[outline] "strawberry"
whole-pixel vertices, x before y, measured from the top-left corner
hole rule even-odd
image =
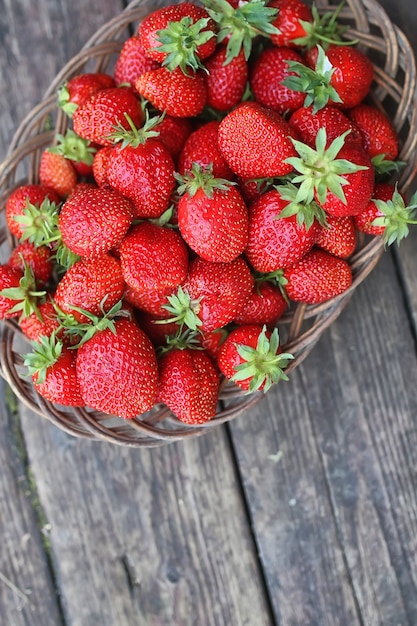
[[[183,73],[187,73],[188,68],[195,70],[202,66],[201,61],[209,56],[214,52],[216,45],[216,26],[205,9],[190,2],[184,2],[179,4],[173,4],[153,11],[143,19],[138,29],[138,34],[145,53],[151,58],[167,67],[171,71],[178,67]]]
[[[229,64],[243,49],[247,61],[251,53],[253,40],[259,36],[267,38],[280,31],[272,24],[277,14],[277,9],[267,6],[266,0],[250,0],[243,2],[220,0],[204,0],[204,4],[210,16],[216,23],[218,30],[217,42],[227,44],[225,64]]]
[[[127,232],[131,224],[133,215],[133,206],[131,202],[117,191],[101,187],[90,187],[80,189],[63,203],[58,220],[58,224],[63,243],[75,254],[86,257],[100,256],[118,246]]]
[[[180,68],[177,68],[171,72],[166,67],[162,67],[144,73],[136,80],[135,85],[137,92],[151,103],[154,107],[160,111],[164,111],[169,115],[173,117],[194,117],[200,114],[206,105],[207,93],[204,76],[200,71],[189,75],[184,74]]]
[[[57,284],[54,298],[57,305],[63,312],[72,315],[76,320],[86,322],[86,315],[75,308],[82,309],[98,316],[108,311],[124,296],[125,285],[119,261],[109,255],[104,254],[92,259],[81,259],[72,265]]]
[[[145,119],[138,99],[131,91],[126,88],[119,87],[100,90],[86,102],[78,107],[73,116],[73,126],[74,132],[83,138],[102,146],[113,145],[112,134],[115,126],[119,125],[126,129],[130,128],[127,115],[136,127],[140,127]]]
[[[300,223],[295,214],[285,216],[284,211],[291,202],[284,198],[281,191],[274,189],[263,194],[251,207],[250,211],[248,244],[245,252],[249,262],[256,271],[263,272],[273,272],[296,262],[313,247],[319,228],[319,222],[314,219],[307,227],[306,223]]]
[[[166,316],[167,312],[166,310],[164,316],[154,315],[146,311],[140,310],[137,315],[137,320],[140,327],[150,339],[152,343],[156,348],[161,347],[166,347],[169,338],[177,336],[181,330],[180,325],[176,322],[168,321]]]
[[[289,112],[295,111],[303,105],[305,97],[303,93],[295,91],[285,86],[283,82],[288,76],[295,75],[290,69],[289,61],[303,63],[303,57],[297,52],[289,48],[272,46],[263,50],[255,60],[251,67],[250,86],[253,94],[254,100],[265,106],[275,110],[282,114]]]
[[[188,268],[188,250],[180,235],[174,229],[145,221],[134,226],[125,237],[120,246],[120,259],[124,280],[131,288],[138,292],[159,292],[178,287],[186,279]]]
[[[399,141],[397,133],[393,124],[386,114],[372,105],[365,104],[361,104],[347,111],[350,120],[358,127],[363,139],[363,144],[370,157],[373,158],[379,155],[384,155],[385,159],[394,161],[397,158],[399,150]]]
[[[353,216],[336,217],[329,214],[326,219],[326,225],[321,226],[316,239],[315,245],[320,248],[336,256],[346,259],[352,255],[356,247],[356,235],[355,222]]]
[[[178,158],[178,172],[183,175],[191,170],[194,162],[204,168],[210,166],[214,177],[233,180],[234,174],[227,163],[220,149],[218,141],[218,133],[220,122],[215,119],[202,125],[191,133],[185,142]]]
[[[163,354],[159,361],[159,376],[158,399],[166,405],[178,419],[188,424],[201,424],[207,422],[215,417],[218,401],[220,380],[218,371],[210,358],[204,351],[190,348],[174,348]]]
[[[278,13],[272,24],[276,27],[279,32],[271,35],[271,41],[275,46],[294,47],[298,46],[298,40],[303,39],[307,36],[306,26],[313,23],[313,15],[311,9],[306,3],[301,0],[270,0],[268,6],[277,9]]]
[[[42,284],[46,284],[51,277],[53,269],[52,253],[49,247],[45,246],[36,246],[32,243],[28,241],[22,241],[12,250],[8,260],[8,265],[24,273],[25,268],[25,264],[30,267],[37,283]]]
[[[136,79],[142,74],[148,71],[159,67],[159,64],[148,56],[145,52],[141,40],[138,35],[133,35],[124,41],[122,48],[116,60],[114,68],[114,78],[116,86],[130,86],[134,91]]]
[[[61,154],[55,153],[47,149],[42,153],[39,168],[39,180],[42,185],[52,188],[61,199],[67,197],[71,192],[77,183],[78,179],[77,171],[71,161]]]
[[[272,334],[264,326],[253,324],[251,325],[244,325],[232,330],[222,345],[217,360],[218,365],[224,376],[246,391],[253,392],[261,390],[265,392],[269,390],[271,386],[281,380],[288,380],[285,370],[290,360],[294,358],[291,354],[282,352],[280,347],[278,329],[274,330]]]
[[[190,173],[178,179],[181,183],[177,190],[180,197],[178,205],[178,224],[181,235],[190,248],[205,260],[216,262],[230,262],[242,254],[246,246],[248,238],[248,212],[243,198],[237,189],[226,179],[215,178],[209,169],[203,169],[195,163]]]
[[[265,325],[269,326],[275,324],[282,316],[288,308],[288,303],[283,294],[281,287],[267,280],[256,280],[252,293],[242,311],[235,317],[234,322],[240,325],[257,324],[262,326]]]
[[[320,61],[319,50],[320,46],[316,46],[306,52],[305,59],[308,65],[318,73],[322,81],[318,81],[321,94],[323,94],[324,88],[330,89],[331,98],[335,106],[344,109],[350,109],[360,104],[369,93],[374,74],[372,62],[359,48],[350,46],[339,46],[331,43],[327,49],[322,61]],[[330,63],[331,71],[327,70]],[[323,66],[327,71],[323,72]],[[336,101],[334,97],[334,91],[336,95]]]
[[[219,126],[218,139],[220,148],[231,169],[239,176],[245,179],[282,176],[290,173],[294,168],[285,160],[295,155],[295,150],[290,137],[296,137],[296,132],[289,125],[277,112],[270,110],[255,102],[246,102],[239,105],[224,117]],[[262,160],[258,157],[262,153]]]
[[[245,260],[241,256],[228,263],[215,263],[197,257],[190,262],[188,278],[179,289],[177,295],[168,297],[170,305],[166,307],[169,312],[173,314],[172,320],[184,324],[193,330],[198,329],[205,333],[222,327],[233,321],[245,305],[253,289],[254,281],[252,274]]]
[[[116,85],[112,76],[102,73],[82,73],[73,77],[58,89],[58,106],[71,118],[78,106],[82,105],[90,99],[94,94],[103,89],[112,88]]]
[[[113,146],[105,146],[98,149],[93,158],[93,164],[92,166],[94,179],[98,186],[108,186],[107,175],[107,170],[108,158],[111,153]]]
[[[243,97],[247,85],[248,73],[248,63],[242,49],[229,63],[225,64],[227,52],[226,46],[220,44],[217,49],[210,58],[206,60],[205,64],[207,71],[206,79],[207,97],[207,106],[211,107],[217,111],[227,111],[239,104]]]
[[[12,235],[19,239],[23,236],[24,224],[20,224],[18,220],[22,217],[29,205],[40,207],[42,203],[58,205],[60,201],[59,197],[55,191],[49,187],[38,184],[25,184],[18,187],[11,192],[7,199],[6,206],[6,220],[8,228]]]
[[[76,372],[76,352],[66,346],[52,334],[48,337],[42,335],[39,342],[32,342],[33,349],[32,353],[25,355],[24,363],[28,368],[33,380],[35,389],[40,395],[51,402],[66,406],[83,406],[84,404]]]
[[[28,339],[33,341],[40,342],[42,336],[46,337],[50,337],[54,332],[57,337],[59,335],[60,325],[55,307],[52,299],[50,298],[38,305],[38,313],[33,312],[29,316],[25,317],[19,321],[19,326]]]
[[[370,158],[364,149],[354,143],[345,144],[346,132],[337,138],[327,147],[327,138],[325,128],[321,128],[317,134],[315,149],[296,140],[293,143],[300,156],[286,160],[300,173],[293,179],[293,183],[301,183],[294,202],[304,202],[308,204],[314,199],[329,215],[341,216],[358,214],[366,207],[373,193],[375,175],[373,166]]]
[[[170,315],[164,306],[168,304],[168,298],[176,289],[168,288],[156,291],[138,291],[127,285],[124,296],[124,301],[129,303],[134,307],[142,312],[146,312],[155,317],[164,318],[168,318]]]
[[[399,244],[402,239],[408,235],[409,231],[408,224],[416,224],[417,193],[413,194],[408,205],[406,202],[405,196],[398,190],[397,185],[393,185],[389,183],[378,183],[375,187],[375,191],[373,197],[365,209],[358,215],[354,217],[355,225],[359,231],[372,235],[382,235],[385,245],[390,245],[395,241]]]
[[[96,148],[87,140],[80,137],[69,128],[65,135],[59,134],[56,135],[56,145],[49,147],[48,152],[61,155],[71,162],[78,175],[86,177],[92,175],[92,167]]]
[[[178,157],[187,139],[192,131],[192,126],[191,121],[187,118],[181,118],[165,115],[157,125],[156,129],[159,133],[158,138],[164,145],[174,160],[175,161]]]
[[[208,332],[200,333],[199,331],[198,338],[202,346],[212,360],[217,361],[218,354],[220,350],[222,344],[228,335],[228,331],[224,328],[220,328]]]
[[[125,419],[130,419],[151,409],[155,403],[158,385],[158,369],[155,351],[148,337],[133,321],[123,319],[115,321],[113,329],[107,328],[97,332],[77,349],[76,370],[84,402],[87,406],[107,414],[113,414]]]
[[[315,146],[316,138],[318,132],[320,128],[324,128],[326,132],[326,148],[330,145],[334,139],[349,131],[345,138],[345,144],[354,143],[363,147],[363,138],[359,130],[350,120],[344,112],[328,104],[316,112],[313,112],[313,106],[302,107],[292,113],[289,119],[289,123],[298,133],[303,142],[313,147]]]
[[[0,264],[0,319],[5,319],[15,317],[18,315],[18,311],[13,310],[16,304],[16,299],[14,298],[8,297],[9,289],[18,289],[20,281],[23,275],[21,271],[10,266],[10,265]]]
[[[118,142],[106,157],[106,178],[109,185],[114,189],[131,200],[134,206],[134,218],[159,218],[170,205],[171,195],[175,185],[174,171],[175,167],[171,156],[164,144],[158,139],[158,132],[152,129],[159,123],[159,118],[147,119],[143,128],[138,129],[134,126],[133,121],[128,118],[130,127],[128,131],[118,126],[113,135],[113,141]]]
[[[285,286],[286,294],[291,300],[308,304],[316,304],[324,302],[346,291],[352,283],[352,274],[351,269],[347,261],[318,248],[314,248],[292,266],[284,270],[283,275],[286,282]]]

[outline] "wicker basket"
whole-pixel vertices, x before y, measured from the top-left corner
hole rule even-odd
[[[37,394],[26,374],[20,354],[28,348],[15,322],[1,322],[0,355],[0,374],[10,385],[20,400],[61,429],[75,436],[105,441],[131,447],[153,447],[184,438],[198,436],[217,426],[237,417],[261,400],[263,393],[246,394],[230,383],[223,384],[217,417],[203,426],[190,426],[179,422],[164,405],[156,407],[149,413],[129,421],[81,408],[65,408],[51,404]],[[400,189],[405,193],[413,182],[416,165],[417,124],[416,115],[416,72],[413,52],[403,33],[392,24],[383,9],[373,0],[348,0],[339,18],[350,26],[346,36],[360,40],[360,45],[373,61],[375,66],[375,78],[371,95],[372,101],[389,114],[400,136],[401,150],[399,158],[407,163],[399,182]],[[6,198],[13,188],[26,182],[36,182],[40,154],[45,147],[53,143],[55,132],[65,133],[67,118],[56,106],[56,89],[73,75],[86,71],[110,71],[123,41],[148,12],[170,1],[136,0],[129,5],[125,11],[102,27],[53,80],[43,100],[23,121],[12,139],[7,159],[0,165],[0,207],[4,209]],[[288,374],[303,361],[323,333],[343,310],[356,288],[372,270],[383,253],[383,245],[380,238],[372,238],[361,242],[350,261],[354,278],[351,288],[333,300],[317,306],[296,305],[279,323],[280,333],[285,342],[285,348],[295,356],[287,370]],[[8,234],[3,213],[0,231],[0,243],[6,257],[14,243]],[[339,1],[318,0],[317,5],[320,11],[335,10]]]

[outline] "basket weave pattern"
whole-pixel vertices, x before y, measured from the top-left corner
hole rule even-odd
[[[230,383],[223,384],[217,416],[203,426],[189,426],[178,421],[165,406],[157,406],[149,413],[128,421],[82,408],[66,408],[51,404],[36,393],[27,375],[20,355],[22,351],[28,351],[21,332],[13,321],[4,321],[0,327],[0,374],[10,385],[18,397],[34,411],[46,418],[63,430],[75,436],[100,440],[131,447],[153,447],[187,437],[200,435],[212,428],[236,417],[262,399],[262,392],[248,395]],[[4,209],[7,197],[14,188],[24,183],[36,183],[40,156],[44,148],[52,144],[56,133],[66,134],[67,116],[56,107],[56,90],[66,81],[74,75],[87,71],[110,71],[124,40],[129,36],[128,27],[136,29],[141,19],[152,10],[172,2],[135,0],[125,11],[102,27],[61,71],[50,85],[44,98],[21,123],[12,139],[6,160],[0,165],[0,208],[2,212],[0,227],[0,244],[3,256],[7,258],[11,248],[15,243],[8,233],[4,218]],[[416,71],[413,52],[403,33],[393,25],[382,8],[373,0],[348,0],[340,15],[340,20],[350,25],[345,37],[360,40],[360,46],[374,62],[375,76],[370,97],[373,103],[389,114],[399,135],[401,148],[399,159],[408,163],[402,171],[399,183],[400,190],[406,193],[415,178],[417,140],[417,112],[413,105],[416,100]],[[383,252],[383,244],[380,238],[363,239],[349,261],[353,274],[353,285],[337,298],[320,305],[294,305],[279,323],[280,334],[284,344],[284,350],[292,353],[295,357],[287,369],[288,374],[303,361],[320,337],[345,307],[357,286],[364,280],[376,265]],[[320,12],[336,10],[338,1],[333,4],[327,0],[315,2]]]

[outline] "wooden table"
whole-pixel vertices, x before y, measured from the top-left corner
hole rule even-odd
[[[358,288],[350,304],[287,384],[280,384],[250,413],[204,437],[156,449],[133,450],[71,437],[18,404],[1,381],[0,460],[0,622],[6,626],[99,626],[415,626],[417,622],[417,373],[416,342],[417,286],[417,231],[398,249],[389,250],[369,278]],[[40,98],[53,76],[99,26],[118,13],[124,3],[116,0],[17,0],[1,1],[0,19],[1,54],[0,61],[0,158],[4,155],[14,129]],[[381,0],[384,7],[417,48],[417,5],[406,0]]]

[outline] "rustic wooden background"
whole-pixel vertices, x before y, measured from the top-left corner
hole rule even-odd
[[[343,626],[417,626],[417,369],[416,346],[417,284],[417,235],[415,231],[397,250],[389,251],[303,365],[249,414],[201,438],[151,450],[134,450],[72,438],[21,406],[1,381],[0,458],[0,622],[6,626]],[[0,159],[4,155],[15,127],[39,100],[55,74],[99,26],[119,12],[124,2],[107,0],[0,0]],[[402,0],[380,1],[417,49],[417,4]]]

